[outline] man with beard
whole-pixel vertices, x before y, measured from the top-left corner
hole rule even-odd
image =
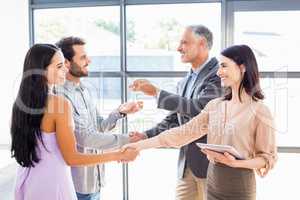
[[[56,44],[63,52],[65,59],[65,64],[69,71],[66,78],[66,82],[63,87],[57,88],[57,93],[66,97],[70,101],[73,106],[73,114],[75,125],[75,133],[78,151],[84,153],[101,153],[102,150],[121,147],[124,144],[135,141],[135,137],[130,137],[118,134],[102,133],[113,129],[115,126],[117,121],[128,114],[138,112],[142,107],[142,102],[131,102],[120,105],[119,108],[110,113],[106,119],[100,116],[92,100],[91,95],[87,87],[80,81],[81,77],[85,77],[88,76],[88,67],[91,62],[85,51],[85,42],[83,39],[76,37],[67,37],[60,40]],[[73,167],[71,168],[73,180],[78,198],[80,200],[100,200],[100,189],[103,185],[104,181],[104,165],[96,165],[98,166],[82,167]]]

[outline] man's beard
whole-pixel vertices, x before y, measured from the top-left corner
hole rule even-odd
[[[71,61],[71,66],[69,72],[72,76],[80,78],[80,77],[84,77],[88,76],[88,74],[83,72],[81,69],[76,63],[72,62]]]

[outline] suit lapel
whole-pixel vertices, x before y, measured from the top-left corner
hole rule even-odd
[[[189,98],[191,98],[193,93],[195,89],[198,84],[198,82],[201,82],[207,75],[211,68],[211,67],[215,66],[216,61],[217,62],[216,58],[211,58],[211,60],[204,66],[203,67],[203,68],[199,73],[193,85],[189,94]]]
[[[189,76],[188,75],[181,81],[179,94],[182,96],[184,95],[184,90],[185,90],[188,79]]]

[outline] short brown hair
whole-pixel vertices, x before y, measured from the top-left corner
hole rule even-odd
[[[70,61],[71,61],[75,54],[73,47],[75,45],[85,45],[85,41],[81,38],[72,36],[68,37],[63,38],[56,43],[56,44],[61,50],[65,58],[66,59]]]

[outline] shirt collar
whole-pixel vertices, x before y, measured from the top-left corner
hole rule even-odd
[[[72,91],[78,89],[84,91],[85,88],[83,84],[81,83],[83,82],[79,82],[79,84],[77,84],[71,81],[66,79],[65,84],[64,82],[64,87],[69,90]]]

